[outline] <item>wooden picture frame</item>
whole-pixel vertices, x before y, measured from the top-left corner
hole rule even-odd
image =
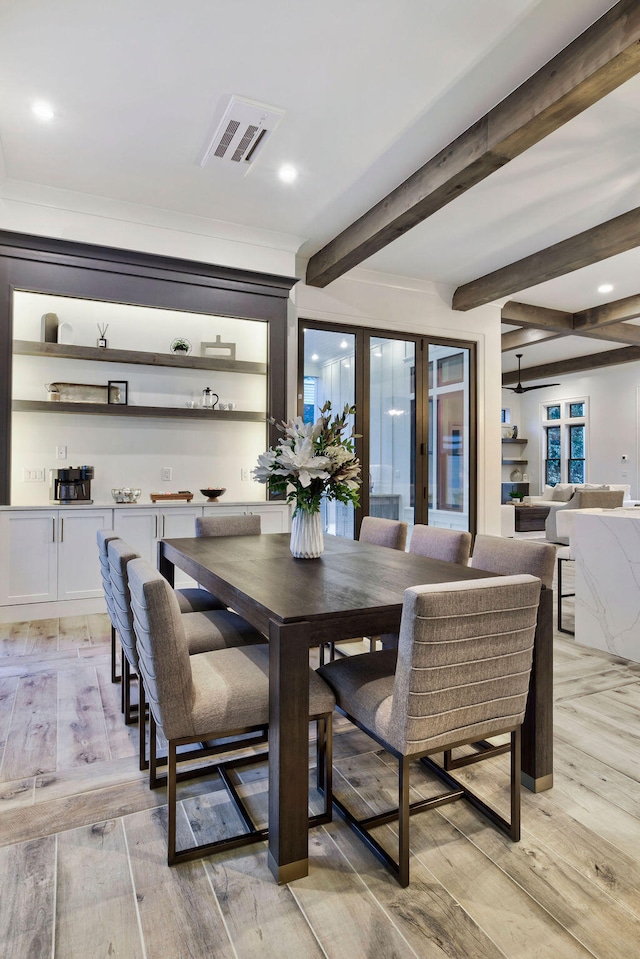
[[[108,380],[108,390],[107,394],[108,398],[108,404],[113,405],[128,405],[128,381],[122,380]]]

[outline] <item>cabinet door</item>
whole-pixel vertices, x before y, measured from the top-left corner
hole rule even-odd
[[[110,529],[112,525],[113,510],[66,509],[59,511],[58,560],[58,600],[94,598],[103,596],[103,590],[96,538],[97,531],[101,529]]]
[[[155,509],[117,508],[113,510],[114,516],[113,529],[136,553],[156,568],[157,564],[157,539],[159,531],[159,512]]]
[[[290,508],[287,504],[269,505],[263,505],[255,504],[246,508],[245,512],[252,514],[258,514],[261,518],[261,533],[275,533],[288,532],[290,529]]]
[[[57,544],[56,540],[57,510],[31,510],[27,511],[3,511],[0,515],[0,604],[7,605],[55,601],[57,597]]]
[[[159,538],[195,537],[195,518],[202,516],[202,507],[175,507],[160,509]],[[193,587],[198,584],[178,568],[175,569],[175,588]]]

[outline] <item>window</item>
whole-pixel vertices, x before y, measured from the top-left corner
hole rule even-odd
[[[542,407],[544,480],[547,485],[562,483],[580,484],[586,482],[587,416],[587,400],[571,400]]]

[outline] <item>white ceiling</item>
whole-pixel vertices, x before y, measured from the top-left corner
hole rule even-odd
[[[112,0],[4,0],[0,5],[0,168],[6,184],[36,184],[289,234],[305,256],[311,255],[492,107],[613,5],[612,0],[308,0]],[[632,80],[364,263],[366,268],[432,280],[452,288],[640,205],[640,78]],[[286,110],[284,119],[245,179],[213,162],[203,169],[198,162],[232,93]],[[640,292],[640,251],[634,251],[517,294],[516,299],[570,311]],[[564,341],[557,340],[526,349],[525,366],[548,360]],[[29,107],[37,97],[51,101],[57,117],[47,124],[34,120]],[[298,166],[301,175],[292,186],[282,184],[275,173],[284,162]],[[572,338],[584,353],[616,346],[601,341]],[[614,293],[602,298],[595,288],[606,280],[616,284]],[[505,354],[505,368],[516,367],[515,355]]]

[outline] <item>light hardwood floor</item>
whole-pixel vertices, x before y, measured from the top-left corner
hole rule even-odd
[[[5,959],[162,959],[358,957],[449,959],[580,959],[636,959],[640,951],[640,667],[578,646],[568,637],[556,636],[555,786],[540,795],[523,792],[523,836],[514,845],[461,802],[413,818],[411,886],[403,891],[340,820],[310,833],[310,876],[279,888],[267,869],[264,844],[169,869],[166,865],[164,790],[150,792],[137,766],[134,728],[124,727],[119,708],[119,688],[109,681],[107,617],[93,616],[0,626],[0,958]],[[388,756],[345,721],[337,721],[335,734],[336,790],[358,808],[376,810],[392,804],[396,778]],[[234,814],[220,788],[202,781],[188,791],[180,828],[205,837],[233,827]],[[506,764],[503,756],[467,769],[476,789],[506,808]],[[265,811],[265,769],[258,766],[242,773],[256,811]],[[417,795],[435,787],[418,769],[412,780]],[[393,841],[391,826],[379,831]]]

